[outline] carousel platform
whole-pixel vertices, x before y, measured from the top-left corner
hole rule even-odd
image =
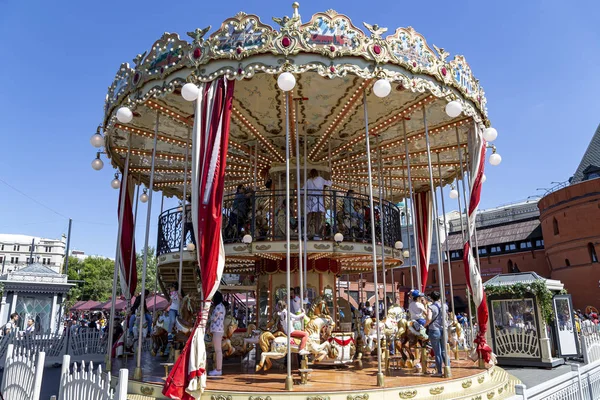
[[[452,378],[448,379],[436,377],[428,374],[414,374],[405,369],[393,369],[390,376],[385,376],[385,387],[376,387],[376,362],[364,360],[362,370],[354,366],[340,367],[310,366],[311,370],[307,384],[301,384],[301,378],[297,368],[293,372],[295,386],[292,391],[286,391],[284,385],[286,374],[282,364],[275,364],[269,372],[253,372],[254,363],[242,362],[238,359],[226,360],[223,368],[224,374],[220,377],[208,378],[207,389],[201,399],[212,400],[332,400],[419,399],[503,399],[514,395],[514,387],[519,381],[500,368],[479,369],[469,360],[452,360]],[[121,368],[128,368],[130,372],[128,400],[166,399],[161,393],[164,381],[166,357],[153,357],[148,354],[144,354],[142,365],[144,381],[132,380],[135,359],[131,357],[115,361],[115,371]]]

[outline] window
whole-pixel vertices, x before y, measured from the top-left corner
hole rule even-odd
[[[45,251],[49,253],[52,251],[52,247],[45,247]]]
[[[559,229],[558,222],[556,218],[553,218],[553,227],[554,235],[558,235],[559,233]]]
[[[0,257],[0,262],[1,264],[4,260],[4,257]]]
[[[490,249],[491,253],[499,253],[501,252],[501,248],[498,246],[492,246]]]
[[[437,283],[436,272],[436,270],[434,269],[432,269],[432,283],[435,284]]]
[[[406,284],[405,283],[405,274],[403,271],[401,274],[401,285],[403,288]]]
[[[569,259],[565,259],[565,266],[569,267],[571,265]]]
[[[527,249],[532,248],[532,242],[530,241],[526,241],[528,242],[521,242],[520,245],[520,249]]]
[[[513,273],[514,268],[513,263],[511,260],[508,260],[507,266],[508,268],[508,273]]]
[[[505,251],[511,251],[516,250],[516,245],[515,243],[511,243],[506,245],[505,246]]]
[[[5,245],[3,243],[1,246],[1,250],[4,250],[5,249]]]
[[[593,243],[588,243],[588,250],[590,257],[590,259],[592,263],[596,263],[598,262],[598,258]]]
[[[19,262],[19,258],[17,257],[15,257],[15,264],[18,264]]]
[[[452,251],[450,255],[451,259],[455,260],[460,259],[462,258],[461,251]]]
[[[32,250],[32,246],[30,245],[28,249],[28,251],[31,251]]]
[[[13,251],[20,251],[20,245],[13,245]]]
[[[486,255],[487,253],[487,248],[483,247],[484,248],[479,248],[479,254],[482,255]]]
[[[536,240],[535,245],[537,247],[543,247],[544,245],[544,241],[543,239],[541,240]]]
[[[13,257],[11,257],[11,264],[14,264],[15,260],[14,262],[15,258]]]

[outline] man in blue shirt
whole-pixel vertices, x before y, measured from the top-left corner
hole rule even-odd
[[[430,294],[430,296],[433,302],[429,307],[428,314],[428,322],[427,322],[429,338],[435,355],[436,372],[435,376],[443,376],[442,369],[442,364],[447,360],[446,355],[446,346],[443,342],[443,326],[444,322],[443,313],[448,313],[448,308],[446,304],[442,305],[440,299],[440,292],[435,291]]]

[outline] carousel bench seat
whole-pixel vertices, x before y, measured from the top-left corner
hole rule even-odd
[[[297,370],[300,372],[301,382],[299,383],[303,384],[307,384],[308,382],[308,378],[310,374],[313,370],[311,369],[301,369],[303,368]]]
[[[175,364],[173,363],[165,362],[167,363],[163,363],[159,364],[162,365],[165,369],[165,379],[167,379],[169,375],[169,368],[173,366]]]

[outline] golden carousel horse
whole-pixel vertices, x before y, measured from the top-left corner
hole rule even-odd
[[[399,352],[402,357],[401,366],[408,368],[415,368],[418,373],[422,370],[421,362],[417,360],[416,362],[413,350],[421,349],[422,353],[425,349],[428,339],[424,339],[412,328],[413,322],[403,318],[398,323],[398,329],[396,343],[396,351]],[[421,359],[425,358],[422,354]]]
[[[231,340],[233,335],[238,327],[238,321],[228,312],[226,316],[225,316],[223,325],[224,329],[222,343],[223,356],[226,357],[232,356],[236,351],[236,349],[233,345]],[[210,331],[210,321],[207,327],[205,337],[205,344],[207,353],[210,352],[214,352],[214,347],[212,343],[212,335],[213,335]]]
[[[200,307],[198,295],[194,294],[188,294],[181,300],[179,314],[174,325],[175,332],[173,338],[173,348],[176,350],[181,350],[185,345],[194,327],[197,313]]]
[[[316,298],[310,310],[307,314],[309,320],[306,324],[305,330],[308,334],[308,339],[306,345],[306,349],[310,354],[314,356],[314,362],[318,363],[330,355],[335,356],[331,352],[331,346],[328,341],[335,326],[333,319],[329,316],[324,299]],[[288,338],[282,331],[279,317],[275,316],[268,327],[274,325],[278,327],[277,332],[266,331],[261,334],[259,340],[259,345],[262,351],[260,363],[255,367],[257,372],[261,370],[268,371],[272,366],[272,360],[284,358],[287,354],[287,349],[288,343],[291,343],[291,353],[298,353],[301,340],[296,338]]]

